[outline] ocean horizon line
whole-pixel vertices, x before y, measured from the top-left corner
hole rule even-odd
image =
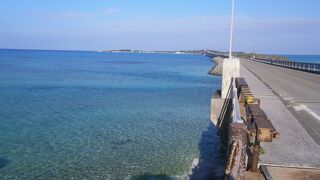
[[[30,48],[0,48],[0,50],[17,50],[34,51],[61,51],[85,52],[106,52],[111,50],[88,50],[82,49],[84,50],[78,49],[40,49],[34,48],[36,49]],[[257,53],[260,54],[273,55],[290,56],[320,56],[320,52],[319,54],[292,54],[282,53],[284,54],[276,53],[266,53],[260,52],[262,53]],[[151,52],[155,52],[160,51],[158,52],[175,51],[189,51],[202,50],[206,50],[204,49],[197,49],[191,50],[185,49],[187,50],[145,50],[143,51]],[[212,50],[216,51],[220,51],[218,50],[216,50],[212,49]],[[133,49],[131,50],[135,50],[137,49]],[[121,48],[124,49],[126,48]],[[136,52],[131,52],[134,53]],[[237,50],[236,52],[238,52]],[[112,53],[114,53],[113,51]],[[249,51],[248,53],[250,53]]]

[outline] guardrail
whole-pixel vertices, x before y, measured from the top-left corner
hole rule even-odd
[[[310,72],[316,73],[320,73],[320,64],[318,63],[307,63],[303,62],[287,61],[276,60],[260,59],[255,59],[253,58],[254,61],[263,63],[270,64],[274,65],[288,68],[293,69]]]
[[[223,112],[220,114],[219,121],[217,125],[220,130],[219,132],[223,142],[222,143],[226,149],[228,157],[227,160],[225,172],[226,175],[235,179],[238,177],[243,175],[246,169],[247,163],[247,154],[246,156],[247,148],[247,125],[241,117],[239,102],[238,91],[236,84],[236,80],[233,78],[228,91],[227,96],[225,100],[224,106],[222,109]]]
[[[244,78],[233,78],[223,107],[217,125],[219,129],[219,133],[222,140],[222,146],[226,148],[227,157],[226,161],[225,174],[228,179],[237,179],[244,176],[245,172],[249,170],[252,172],[258,172],[258,165],[260,150],[261,149],[260,142],[271,142],[275,139],[279,138],[280,133],[276,131],[271,122],[260,107],[260,100],[255,98]]]

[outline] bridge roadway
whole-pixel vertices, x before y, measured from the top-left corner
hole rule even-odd
[[[280,138],[271,143],[263,143],[262,145],[265,150],[266,154],[261,156],[261,164],[300,167],[313,167],[320,168],[320,80],[320,75],[285,68],[253,61],[249,60],[241,59],[240,75],[245,78],[255,97],[261,99],[261,106],[264,111],[275,127],[280,133]]]

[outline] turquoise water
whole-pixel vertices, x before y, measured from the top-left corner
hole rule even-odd
[[[210,76],[206,74],[213,65],[209,58],[197,55],[141,54],[104,53],[92,52],[11,50],[0,50],[0,176],[4,179],[117,179],[143,178],[155,176],[161,179],[171,177],[181,179],[187,174],[191,165],[193,158],[201,156],[220,163],[219,142],[215,128],[209,123],[210,103],[210,98],[215,89],[219,88],[221,81],[219,77]]]
[[[316,63],[320,63],[320,55],[284,55],[286,56],[290,59],[289,60],[301,62]]]

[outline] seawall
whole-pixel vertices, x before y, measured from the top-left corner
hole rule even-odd
[[[217,56],[219,57],[216,57],[212,58],[212,60],[216,65],[207,73],[211,75],[216,75],[220,76],[222,75],[223,63],[223,59],[225,58],[221,57]]]

